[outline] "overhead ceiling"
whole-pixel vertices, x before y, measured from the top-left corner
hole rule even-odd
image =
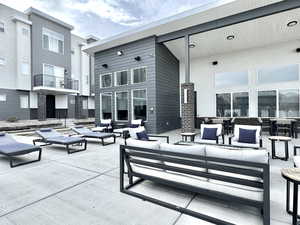
[[[300,45],[300,9],[296,9],[290,11],[242,23],[211,31],[194,35],[190,39],[190,43],[196,44],[196,47],[190,49],[190,57],[193,58],[205,57],[228,53],[257,47],[261,47],[283,42],[286,42],[294,40],[299,40]],[[164,43],[178,59],[183,60],[185,52],[184,45],[184,39],[183,38]],[[286,26],[289,22],[294,20],[298,22],[297,26],[291,27]],[[226,36],[233,35],[236,37],[232,40],[227,40]]]

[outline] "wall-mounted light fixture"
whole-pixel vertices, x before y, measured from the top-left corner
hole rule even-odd
[[[102,64],[103,69],[104,68],[108,68],[108,65],[106,64]]]
[[[188,103],[188,89],[184,89],[184,93],[182,94],[184,94],[183,98],[184,102],[184,104]]]
[[[121,50],[117,52],[118,57],[119,56],[122,56],[124,54],[123,51],[122,52]]]
[[[287,27],[292,27],[297,25],[298,23],[298,21],[294,20],[295,21],[291,21],[287,23]]]
[[[134,58],[136,61],[141,61],[141,57],[139,56],[138,56]]]

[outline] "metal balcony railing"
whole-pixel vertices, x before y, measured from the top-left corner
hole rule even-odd
[[[36,74],[38,75],[34,75],[34,81],[33,86],[36,87],[40,86],[45,87],[53,88],[66,89],[75,90],[79,90],[79,81],[68,78],[55,76],[54,75],[40,74]]]

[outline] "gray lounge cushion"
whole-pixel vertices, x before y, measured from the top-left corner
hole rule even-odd
[[[83,138],[73,137],[64,136],[61,136],[57,137],[49,138],[48,137],[47,142],[59,143],[64,144],[68,144],[80,142],[84,140]]]

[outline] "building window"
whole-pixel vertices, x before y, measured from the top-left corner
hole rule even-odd
[[[258,83],[260,84],[275,83],[291,81],[298,81],[299,79],[299,66],[295,64],[296,65],[291,65],[276,67],[269,68],[265,68],[258,70]]]
[[[115,75],[115,84],[116,86],[127,85],[128,83],[128,71],[118,71],[120,72],[116,72]]]
[[[238,93],[233,93],[232,96],[232,116],[235,117],[247,117],[249,114],[249,97],[248,92],[240,92]]]
[[[268,91],[258,91],[258,116],[261,117],[276,117],[277,107],[277,94],[276,90],[272,90]]]
[[[24,36],[28,36],[29,34],[29,30],[26,28],[22,28],[22,33]]]
[[[102,93],[101,96],[101,118],[104,119],[112,119],[112,94],[110,93]]]
[[[103,88],[111,87],[112,85],[112,74],[102,74],[104,75],[100,75],[100,85],[101,83],[100,87]]]
[[[57,53],[64,54],[64,37],[63,35],[45,28],[43,28],[43,48]]]
[[[5,64],[6,63],[5,58],[0,57],[0,66],[4,66]]]
[[[215,76],[215,87],[218,88],[222,88],[238,86],[248,85],[248,73],[247,71],[243,71],[241,72],[234,72],[216,73]]]
[[[0,22],[0,32],[4,32],[5,30],[4,23],[2,22]]]
[[[143,90],[133,90],[132,92],[132,96],[133,114],[133,119],[141,119],[144,121],[148,120],[147,119],[147,98],[146,91],[145,89]]]
[[[216,113],[218,117],[231,117],[231,94],[229,93],[223,93],[221,94],[216,94]]]
[[[138,83],[145,82],[146,80],[146,69],[145,67],[143,68],[139,68],[133,69],[132,74],[132,83]]]
[[[6,94],[0,94],[0,102],[6,102]]]
[[[116,120],[121,121],[127,121],[128,119],[128,92],[117,92],[116,95]]]
[[[82,108],[84,109],[88,109],[88,100],[87,99],[83,99],[82,102]]]
[[[21,64],[21,73],[24,75],[30,75],[30,67],[29,63],[25,63],[25,62]]]
[[[64,74],[65,68],[52,65],[48,64],[43,64],[43,74],[45,75],[49,75],[59,77],[64,77]]]
[[[27,109],[29,107],[28,100],[28,96],[26,95],[20,95],[20,108],[25,109]]]
[[[279,102],[279,117],[298,117],[299,115],[299,90],[297,89],[292,89],[288,90],[279,90],[279,98],[278,96]]]

